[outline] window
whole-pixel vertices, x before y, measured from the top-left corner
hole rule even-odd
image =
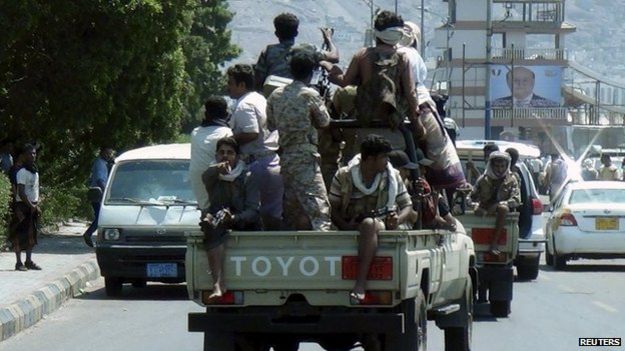
[[[569,200],[569,204],[590,203],[618,203],[625,204],[625,189],[580,189],[578,190],[574,190],[571,195]]]
[[[188,171],[189,164],[189,160],[139,160],[121,163],[112,176],[113,178],[111,185],[106,198],[107,203],[125,200],[126,202],[130,200],[136,202],[184,201],[195,202],[195,200],[190,183]]]

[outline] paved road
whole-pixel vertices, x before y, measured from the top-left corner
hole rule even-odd
[[[620,337],[625,339],[625,326],[623,315],[625,308],[623,293],[625,286],[625,260],[607,260],[603,261],[579,261],[572,263],[567,271],[555,272],[543,266],[538,280],[534,282],[516,282],[514,288],[513,311],[509,319],[496,319],[489,316],[487,306],[477,306],[474,327],[474,350],[503,350],[516,351],[625,350],[625,347],[615,348],[578,348],[578,337]],[[202,309],[186,299],[186,289],[182,286],[151,285],[143,289],[124,288],[123,300],[109,300],[104,296],[103,284],[100,279],[89,289],[87,294],[72,301],[29,330],[0,344],[0,350],[22,351],[45,350],[201,350],[202,335],[186,332],[186,313]],[[428,327],[428,350],[443,350],[442,333],[431,321]],[[317,344],[303,344],[299,349],[306,351],[321,351]]]

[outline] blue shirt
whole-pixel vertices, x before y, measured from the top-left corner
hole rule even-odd
[[[99,157],[94,160],[92,167],[92,173],[89,182],[89,187],[100,187],[99,183],[105,185],[107,181],[108,177],[108,165],[107,161],[100,157]]]

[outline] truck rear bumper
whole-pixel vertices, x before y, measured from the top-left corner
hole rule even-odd
[[[300,334],[318,334],[367,333],[391,333],[404,332],[404,315],[400,313],[340,313],[328,315],[322,315],[299,320],[284,321],[276,320],[273,315],[265,313],[224,314],[220,313],[189,313],[188,318],[188,327],[190,332],[226,332],[249,333],[277,333]]]
[[[159,247],[137,246],[119,246],[100,246],[96,247],[96,254],[97,260],[102,276],[132,278],[136,278],[157,281],[179,281],[181,282],[185,280],[185,260],[186,246]],[[152,277],[148,276],[147,264],[176,264],[176,276],[160,277]]]

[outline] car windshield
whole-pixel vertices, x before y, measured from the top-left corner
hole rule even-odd
[[[134,204],[190,204],[196,202],[191,187],[188,172],[189,160],[138,160],[120,163],[112,176],[113,178],[106,199],[107,204],[115,203]]]
[[[580,189],[572,191],[569,201],[569,204],[589,203],[620,203],[625,204],[625,189]]]

